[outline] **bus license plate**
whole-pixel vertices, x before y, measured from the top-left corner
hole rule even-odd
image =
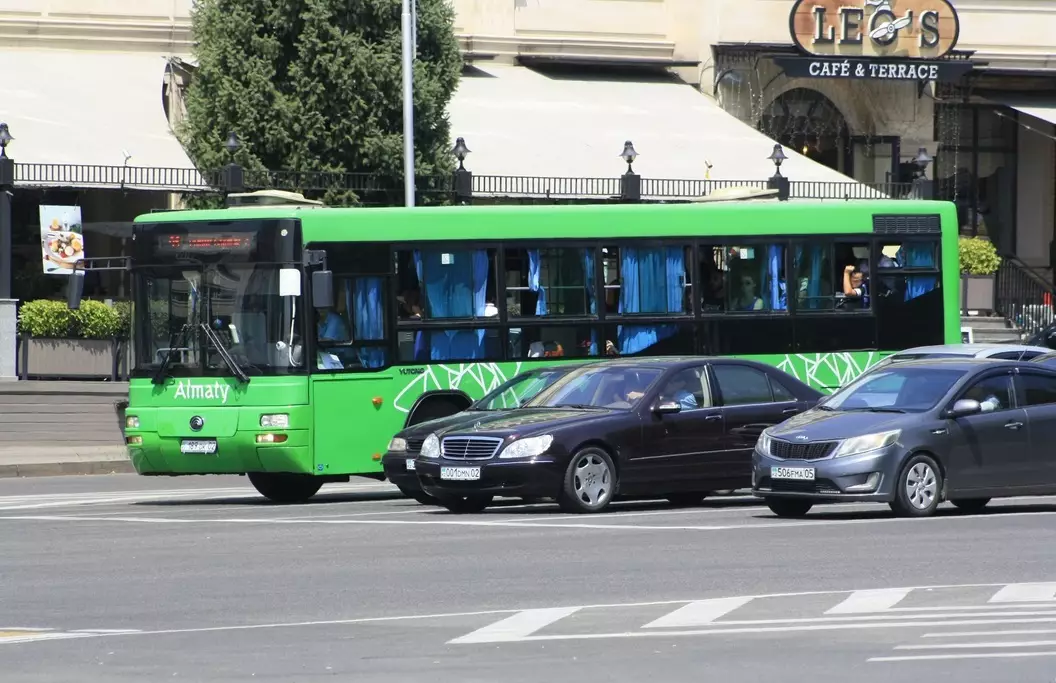
[[[815,468],[771,467],[771,475],[772,479],[799,480],[811,481],[815,479]]]
[[[409,458],[406,461],[406,471],[416,471],[415,459]]]
[[[479,480],[481,475],[481,468],[477,467],[472,468],[454,467],[441,467],[441,480],[469,481]]]
[[[216,440],[183,440],[181,443],[181,453],[190,454],[215,454],[217,450],[217,444]]]

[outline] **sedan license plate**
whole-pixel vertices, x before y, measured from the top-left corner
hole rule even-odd
[[[470,468],[460,467],[442,467],[440,475],[442,480],[469,481],[479,480],[481,475],[481,468],[477,467]]]
[[[415,459],[409,458],[406,461],[406,471],[416,471]]]
[[[809,468],[775,467],[771,467],[771,477],[775,479],[796,480],[802,480],[811,481],[815,479],[815,468]]]
[[[181,453],[190,454],[215,454],[217,450],[217,444],[216,440],[183,440],[180,447]]]

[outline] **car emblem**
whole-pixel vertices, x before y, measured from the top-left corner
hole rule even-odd
[[[190,419],[189,423],[191,430],[196,431],[200,431],[204,426],[204,419],[199,416],[195,416]]]
[[[797,440],[803,441],[807,441],[809,438],[803,435],[799,435],[794,438]]]

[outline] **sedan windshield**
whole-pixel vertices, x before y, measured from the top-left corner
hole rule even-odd
[[[932,409],[965,374],[965,370],[893,366],[889,369],[874,371],[841,389],[819,404],[822,409],[851,411],[856,410],[886,412],[922,412]]]
[[[515,376],[487,394],[483,398],[472,404],[468,410],[481,411],[512,410],[520,407],[527,401],[554,383],[557,379],[567,373],[563,371],[543,370],[523,373]]]
[[[611,366],[580,368],[571,372],[525,404],[529,407],[565,407],[630,409],[636,406],[662,373],[660,369],[652,368]]]

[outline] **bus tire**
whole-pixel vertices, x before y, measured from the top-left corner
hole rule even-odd
[[[275,503],[290,504],[305,502],[317,493],[323,484],[321,480],[311,475],[283,473],[264,473],[255,472],[247,474],[250,482],[261,495]]]

